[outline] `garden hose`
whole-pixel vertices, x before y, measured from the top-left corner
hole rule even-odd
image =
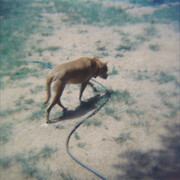
[[[93,79],[90,79],[94,82],[102,87],[106,90],[106,93],[104,98],[104,102],[89,115],[80,121],[78,123],[71,131],[68,136],[66,143],[66,148],[67,152],[71,157],[74,160],[83,167],[87,169],[88,170],[93,173],[100,178],[104,180],[106,180],[106,178],[102,175],[96,171],[84,164],[72,155],[72,154],[69,149],[69,142],[72,135],[82,123],[83,123],[88,119],[97,113],[107,102],[110,96],[110,94],[106,87],[100,83]]]

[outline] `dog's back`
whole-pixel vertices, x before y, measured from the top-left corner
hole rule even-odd
[[[90,58],[84,57],[81,58],[73,61],[72,61],[62,64],[61,64],[57,66],[50,72],[49,76],[53,76],[53,80],[54,80],[58,79],[63,81],[63,82],[75,84],[82,83],[87,81],[92,78],[92,77],[97,71],[97,66],[95,62]]]

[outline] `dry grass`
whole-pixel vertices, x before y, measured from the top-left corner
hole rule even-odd
[[[64,1],[60,0],[44,1],[31,1],[26,2],[3,0],[1,8],[1,70],[0,74],[1,90],[1,109],[0,113],[1,119],[0,129],[1,150],[0,163],[2,179],[16,179],[20,180],[27,179],[92,179],[97,178],[80,167],[71,160],[65,150],[65,145],[68,134],[75,125],[103,102],[104,90],[95,86],[97,91],[88,86],[83,95],[84,103],[80,105],[78,99],[79,87],[75,85],[70,85],[65,88],[61,100],[68,109],[66,114],[57,106],[52,110],[52,124],[45,124],[45,110],[47,106],[42,105],[45,98],[45,78],[49,71],[47,67],[29,62],[41,60],[53,66],[82,56],[95,56],[104,61],[108,60],[109,75],[107,80],[97,79],[109,89],[111,95],[107,104],[92,118],[85,122],[84,126],[80,127],[71,140],[70,145],[73,154],[81,160],[99,171],[109,179],[161,179],[170,178],[176,175],[179,179],[179,162],[176,161],[179,157],[179,114],[180,110],[179,99],[179,56],[178,41],[179,33],[178,26],[179,21],[177,14],[179,5],[179,1],[167,2],[166,6],[163,1],[139,1],[127,0],[128,4],[123,1],[114,2],[96,1]],[[143,15],[144,10],[152,10],[150,14],[146,11]]]

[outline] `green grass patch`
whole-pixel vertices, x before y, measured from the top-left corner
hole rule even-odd
[[[132,41],[128,38],[127,37],[123,37],[121,40],[121,44],[115,49],[118,51],[128,51],[135,50],[137,48],[138,44],[138,42],[136,41]]]
[[[87,144],[85,142],[81,142],[77,144],[77,147],[82,148]]]
[[[27,153],[20,153],[16,154],[15,158],[16,162],[21,164],[22,170],[22,172],[26,178],[34,178],[38,180],[42,180],[47,179],[47,172],[46,168],[45,170],[38,167],[38,163],[39,163],[41,159],[47,159],[51,157],[51,154],[55,152],[55,149],[50,147],[47,145],[46,145],[38,152],[34,152],[36,151],[31,150]]]
[[[127,44],[121,44],[115,49],[118,51],[129,51],[133,49],[133,44],[129,43],[125,43]]]
[[[169,5],[166,0],[166,6],[163,8],[157,8],[157,10],[156,10],[151,14],[144,14],[141,18],[143,22],[157,23],[164,23],[166,24],[170,22],[174,21],[178,23],[180,23],[179,15],[180,5],[179,3],[177,3],[173,5],[169,3]],[[174,2],[178,2],[178,0],[174,0]],[[170,0],[169,2],[171,2]]]
[[[26,119],[33,120],[40,119],[44,117],[46,108],[48,105],[45,105],[40,102],[37,103],[33,106],[36,107],[36,110],[34,111],[26,117]]]
[[[158,79],[156,80],[160,83],[158,84],[162,84],[174,81],[177,82],[177,80],[175,76],[173,75],[168,74],[164,72],[161,72],[159,75]]]
[[[109,74],[108,72],[108,76],[117,75],[118,73],[118,72],[115,68],[114,66],[112,70]]]
[[[80,34],[84,34],[88,33],[88,30],[84,29],[86,30],[78,30],[79,35]]]
[[[32,98],[25,99],[25,97],[24,96],[20,96],[17,100],[14,101],[16,108],[14,111],[14,112],[18,112],[31,109],[32,107],[33,104],[34,106],[35,102]]]
[[[27,78],[29,75],[36,76],[38,71],[37,69],[33,69],[26,67],[21,67],[19,68],[18,68],[13,72],[10,74],[9,73],[10,79],[11,80],[19,80]]]
[[[135,36],[137,41],[138,46],[139,45],[146,41],[150,41],[152,38],[157,37],[158,37],[159,33],[158,35],[158,31],[156,27],[154,26],[156,25],[152,25],[145,27],[142,33],[142,34],[137,35]]]
[[[126,112],[130,115],[136,115],[137,116],[144,115],[144,111],[143,110],[139,110],[133,109],[129,108],[131,109],[127,109]]]
[[[130,132],[121,132],[119,136],[118,137],[114,137],[114,140],[119,144],[121,144],[127,141],[132,139],[131,134],[130,136]]]
[[[124,56],[123,54],[119,53],[118,52],[115,56],[116,58],[120,58]]]
[[[62,48],[59,46],[50,46],[46,48],[48,51],[56,51]]]
[[[172,109],[171,109],[169,113],[166,117],[169,118],[175,118],[177,114],[178,111],[180,111],[180,107],[178,106],[176,107],[175,107]]]
[[[150,126],[148,121],[143,119],[143,120],[136,118],[130,120],[130,124],[135,127],[143,127],[145,133],[148,134],[149,132],[149,126]]]
[[[101,46],[97,47],[97,50],[100,51],[105,51],[106,49],[106,47],[104,46]]]
[[[80,139],[80,136],[78,132],[75,132],[74,135],[75,139],[78,140]]]
[[[150,23],[154,22],[167,23],[169,19],[170,20],[177,21],[179,22],[179,4],[173,6],[169,5],[165,8],[156,10],[151,14],[146,14],[141,16],[141,17],[134,15],[133,16],[127,13],[126,10],[120,7],[114,6],[105,6],[100,2],[92,2],[90,1],[86,2],[79,0],[75,1],[75,0],[70,1],[70,0],[65,1],[55,0],[54,0],[56,9],[59,13],[63,13],[66,15],[64,19],[63,18],[64,22],[68,22],[70,24],[90,24],[102,26],[104,25],[108,26],[115,25],[124,25],[127,23],[135,24],[134,23],[150,22]],[[163,1],[151,1],[147,0],[143,1],[143,0],[138,1],[134,0],[129,0],[130,3],[137,3],[142,5],[143,6],[151,6],[158,5],[163,3]]]
[[[159,44],[150,44],[149,47],[150,50],[155,51],[159,51],[160,49],[160,48]]]
[[[139,119],[131,119],[130,122],[130,124],[136,127],[138,127],[143,126],[143,122]]]
[[[56,130],[57,129],[61,129],[59,130],[64,129],[66,128],[62,125],[55,125]]]
[[[18,153],[16,156],[16,161],[20,163],[21,163],[22,169],[22,173],[26,176],[24,177],[31,178],[36,178],[38,180],[47,179],[45,178],[46,176],[46,172],[43,170],[37,167],[37,164],[39,160],[39,156],[31,153],[29,153],[28,157],[26,154],[22,153]]]
[[[150,75],[148,74],[147,70],[141,71],[142,70],[138,70],[137,72],[132,73],[132,75],[131,75],[133,79],[137,80],[137,81],[141,80],[145,80],[150,79]]]
[[[105,106],[104,108],[104,112],[110,116],[117,120],[120,120],[121,118],[121,116],[118,108],[120,107],[117,108],[116,106],[113,107],[109,106]]]
[[[180,106],[178,100],[178,93],[176,92],[166,91],[168,92],[162,91],[158,91],[158,95],[160,95],[161,101],[163,105],[167,108],[166,113],[164,113],[161,115],[167,118],[170,118],[171,119],[176,117],[178,111],[180,111]],[[174,102],[171,100],[173,100],[175,99],[178,101]]]
[[[109,53],[107,52],[103,52],[101,53],[103,57],[104,55],[105,57],[109,56]]]
[[[45,90],[45,86],[37,85],[34,89],[30,89],[30,92],[33,94],[35,94],[44,90]]]
[[[18,111],[15,109],[1,109],[0,112],[0,117],[6,117],[13,114],[14,113]]]
[[[47,36],[52,36],[53,34],[54,28],[51,26],[45,27],[47,26],[42,27],[44,26],[41,26],[41,30],[40,33],[41,35],[46,37]]]
[[[4,89],[5,87],[5,83],[2,77],[0,75],[0,89]]]
[[[24,106],[26,104],[27,105],[31,105],[35,103],[33,99],[31,98],[27,99],[26,100],[24,96],[20,96],[19,99],[16,100],[15,103],[16,106]]]
[[[25,1],[15,0],[17,1],[5,0],[7,1],[3,0],[1,2],[0,10],[1,16],[1,33],[0,42],[2,46],[1,47],[1,71],[2,69],[1,75],[7,74],[11,74],[12,70],[22,65],[26,65],[25,57],[26,51],[24,47],[25,47],[26,40],[28,39],[30,35],[35,34],[38,30],[39,26],[38,25],[42,20],[42,16],[39,14],[43,11],[40,7],[36,6],[31,6],[31,4],[35,2],[33,0]]]
[[[29,115],[26,117],[26,119],[33,120],[39,119],[44,117],[45,113],[45,110],[44,109],[41,109],[37,110],[33,112]]]
[[[151,31],[154,26],[150,26],[150,27],[145,28],[144,32],[141,34],[135,36],[135,39],[132,40],[132,37],[130,40],[129,35],[130,34],[122,33],[121,31],[121,33],[123,37],[122,37],[120,45],[116,48],[116,51],[124,52],[129,51],[135,50],[144,42],[150,40],[151,37],[152,39],[152,35],[150,35],[154,33],[151,32],[149,35],[147,31]],[[120,52],[120,57],[122,57],[121,53]]]
[[[83,123],[87,126],[91,126],[92,125],[96,127],[100,127],[102,125],[102,121],[97,119],[90,119],[92,120],[87,120]]]
[[[105,109],[105,113],[112,116],[116,111],[115,112],[115,108],[105,106],[104,111]]]
[[[144,6],[154,6],[159,5],[165,2],[163,1],[165,0],[125,0],[130,3],[137,4]],[[124,0],[119,0],[122,1]]]
[[[169,118],[171,119],[176,117],[178,111],[180,111],[180,106],[175,106],[172,104],[168,102],[169,103],[165,102],[164,103],[164,104],[169,110],[170,111],[165,114],[163,114],[164,117]]]
[[[62,179],[63,180],[78,180],[80,179],[75,177],[69,173],[64,173],[63,171],[60,175]]]
[[[0,46],[1,58],[1,68],[0,77],[9,76],[11,81],[23,79],[28,77],[29,75],[34,76],[39,76],[38,69],[32,69],[27,67],[26,54],[32,55],[32,52],[27,53],[27,48],[26,43],[30,36],[35,34],[42,33],[49,33],[53,31],[53,27],[51,26],[45,27],[47,26],[41,26],[41,24],[44,20],[44,17],[40,14],[44,11],[43,3],[40,5],[40,2],[31,0],[27,1],[15,0],[17,1],[6,0],[2,0],[0,8],[1,24],[1,33],[0,40],[1,48]],[[57,47],[49,47],[49,51],[53,51],[57,50]]]
[[[8,156],[2,156],[4,157],[0,157],[0,164],[3,168],[7,168],[10,167],[11,161],[12,163],[12,158]]]
[[[5,123],[1,125],[0,128],[0,141],[3,143],[7,143],[9,139],[12,134],[12,130],[13,124],[11,123]]]
[[[163,100],[163,103],[167,108],[172,109],[174,108],[174,105],[172,103],[165,100]]]
[[[176,21],[180,23],[180,16],[179,18],[180,12],[179,14],[180,10],[180,4],[178,4],[171,6],[171,5],[164,8],[159,9],[154,12],[153,15],[153,16],[157,18],[158,22],[164,23],[168,23],[170,21]],[[179,2],[178,0],[176,1]]]
[[[43,48],[38,47],[34,46],[32,48],[34,51],[39,53],[39,56],[42,56],[42,53],[45,51],[51,51],[52,52],[57,51],[62,48],[59,46],[51,46]]]
[[[45,145],[41,150],[39,153],[39,154],[42,158],[47,159],[51,157],[51,154],[55,152],[56,150],[53,148],[47,145]]]
[[[144,35],[148,37],[154,37],[158,35],[158,32],[155,26],[153,25],[151,25],[145,28],[144,29]]]
[[[90,1],[86,2],[78,0],[79,1],[72,0],[71,2],[70,0],[64,1],[55,0],[55,6],[58,12],[66,14],[66,17],[62,20],[71,24],[86,24],[105,25],[123,25],[128,22],[132,22],[132,23],[136,21],[137,17],[134,17],[128,14],[125,10],[120,7],[109,7],[103,6],[103,4],[99,2],[92,2]]]
[[[137,80],[142,80],[150,78],[146,75],[140,74],[139,74],[134,78]]]
[[[149,80],[153,82],[158,82],[160,84],[165,84],[170,82],[174,82],[174,83],[178,88],[180,85],[180,84],[177,79],[176,76],[175,76],[163,71],[159,72],[158,71],[156,72],[149,72],[146,70],[142,71],[144,70],[139,70],[136,72],[132,72],[130,76],[131,77],[135,80]]]
[[[32,98],[25,99],[25,97],[24,96],[20,96],[17,100],[14,101],[15,106],[14,109],[1,109],[0,112],[0,116],[4,118],[8,116],[13,115],[13,114],[24,110],[28,110],[32,108],[32,104],[33,106],[35,102],[34,101]]]
[[[121,101],[126,103],[124,104],[130,105],[135,103],[135,102],[132,97],[129,91],[127,90],[119,91],[121,90],[117,91],[119,90],[115,91],[111,90],[110,92],[111,98],[113,102],[120,102]]]

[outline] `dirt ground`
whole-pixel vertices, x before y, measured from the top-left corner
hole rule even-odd
[[[124,179],[176,179],[180,178],[179,170],[180,166],[179,157],[180,144],[179,103],[179,76],[180,72],[179,57],[179,33],[174,22],[167,24],[153,24],[145,23],[120,26],[108,26],[101,27],[86,25],[68,25],[62,21],[64,17],[60,14],[53,14],[43,13],[43,25],[51,25],[54,29],[53,34],[46,36],[39,34],[31,36],[26,44],[27,52],[31,52],[27,57],[28,61],[40,60],[55,65],[84,56],[91,57],[95,56],[104,61],[108,61],[109,77],[105,80],[98,78],[96,80],[106,86],[112,94],[108,102],[101,110],[86,123],[79,127],[70,142],[70,148],[72,152],[78,159],[99,172],[109,179],[115,180]],[[85,106],[80,106],[78,99],[79,85],[68,85],[62,96],[62,104],[68,108],[67,114],[63,115],[58,106],[53,109],[50,117],[53,123],[46,124],[45,117],[45,107],[43,103],[46,94],[45,87],[45,79],[49,69],[39,64],[29,63],[28,68],[36,69],[38,75],[17,81],[1,90],[1,110],[11,109],[1,119],[1,125],[5,123],[11,125],[11,131],[7,142],[3,142],[1,146],[1,156],[11,158],[7,167],[1,167],[1,180],[46,179],[50,180],[61,179],[98,179],[97,177],[80,166],[70,158],[66,151],[65,146],[67,137],[73,127],[96,108],[103,97],[104,91],[95,84],[99,92],[95,92],[91,87],[87,87],[83,95]],[[123,38],[128,38],[127,42],[137,42],[130,50],[117,50]],[[40,157],[40,151],[45,146],[54,150],[47,158]],[[116,97],[112,92],[127,92],[127,96],[120,95]],[[148,27],[155,31],[154,35],[147,34]],[[130,13],[144,13],[139,9],[135,9]],[[55,50],[45,50],[47,47],[60,47]],[[149,39],[141,41],[136,38],[141,36]],[[145,11],[152,13],[151,8]],[[36,48],[41,47],[41,51]],[[31,159],[36,156],[36,160]]]

